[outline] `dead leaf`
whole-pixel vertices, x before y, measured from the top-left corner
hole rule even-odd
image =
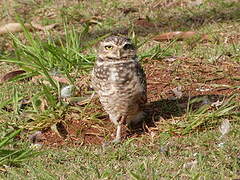
[[[21,23],[10,23],[6,24],[0,27],[0,35],[2,34],[11,33],[18,32],[22,32],[23,30],[23,25],[22,27]],[[25,23],[24,26],[25,28],[30,29],[31,29],[31,25],[27,23]]]
[[[156,36],[152,39],[157,41],[170,40],[176,38],[176,36],[180,36],[178,35],[182,33],[181,31],[175,31],[177,32],[172,32],[166,33],[159,35]]]
[[[17,71],[12,71],[6,74],[1,78],[0,82],[2,83],[8,81],[21,74],[23,74],[27,72],[23,70],[15,70]]]
[[[61,83],[65,84],[69,84],[70,82],[67,78],[56,76],[52,75],[54,76],[51,76],[53,79]]]
[[[186,31],[188,32],[183,32],[179,37],[180,39],[184,39],[191,38],[198,33],[191,31]]]
[[[196,32],[190,31],[185,32],[179,31],[175,31],[177,32],[172,32],[164,33],[160,35],[155,36],[153,39],[157,41],[169,40],[176,39],[184,39],[192,37],[196,34]]]
[[[154,24],[150,22],[146,19],[139,18],[139,19],[134,22],[135,25],[147,28],[151,28],[155,27],[155,24]]]
[[[51,24],[46,26],[43,26],[33,21],[31,23],[32,27],[38,30],[47,31],[52,29],[59,25],[58,23]]]
[[[193,31],[188,31],[184,32],[180,31],[176,31],[174,32],[170,32],[161,34],[154,37],[153,40],[160,41],[171,40],[175,39],[180,40],[188,39],[193,37],[198,34],[199,33],[197,33]],[[202,35],[201,36],[201,40],[205,40],[209,41],[209,37],[205,34],[204,34]]]

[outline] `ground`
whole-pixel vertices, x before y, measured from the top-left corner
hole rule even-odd
[[[1,138],[14,129],[23,128],[23,132],[7,147],[11,149],[22,148],[33,149],[42,154],[18,164],[2,163],[0,158],[0,177],[4,179],[156,179],[240,179],[239,114],[240,48],[239,40],[240,28],[240,2],[232,0],[203,0],[192,1],[188,0],[156,1],[65,1],[12,1],[0,2],[1,12],[0,26],[11,22],[38,23],[43,27],[54,24],[48,31],[32,29],[30,35],[26,32],[15,33],[14,37],[7,34],[0,35],[1,43],[0,56],[0,77],[4,77],[8,73],[15,70],[24,69],[28,78],[8,82],[2,79],[0,94],[1,101],[0,106]],[[95,58],[94,46],[100,39],[109,34],[120,34],[129,36],[139,46],[138,51],[139,58],[147,76],[148,103],[145,108],[148,117],[136,128],[132,130],[125,127],[123,131],[123,140],[121,144],[105,147],[101,144],[113,138],[115,128],[102,108],[97,98],[88,101],[92,91],[89,85],[89,73]],[[76,87],[73,97],[79,99],[75,101],[70,98],[61,98],[61,88],[73,83]],[[171,33],[176,31],[195,32],[195,36],[167,39],[165,33]],[[231,123],[229,128],[222,122]]]

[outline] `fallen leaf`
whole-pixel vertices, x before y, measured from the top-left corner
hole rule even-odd
[[[153,36],[153,40],[160,41],[171,40],[175,39],[180,40],[188,39],[193,37],[198,34],[199,33],[197,33],[193,31],[188,31],[184,32],[180,31],[176,31],[174,32],[170,32],[161,34],[154,37]],[[201,35],[201,40],[209,40],[209,38],[206,34],[202,34],[204,35]]]
[[[170,40],[176,38],[176,36],[180,36],[178,35],[182,33],[181,31],[175,31],[177,32],[172,32],[166,33],[159,35],[156,36],[152,39],[158,41],[166,40]]]
[[[181,39],[185,39],[190,38],[197,34],[196,32],[190,31],[186,31],[188,32],[184,32],[178,37]]]
[[[184,39],[189,38],[196,34],[195,32],[191,31],[184,32],[180,31],[175,31],[177,32],[172,32],[164,33],[160,35],[155,36],[153,39],[157,41],[169,40],[176,39]]]
[[[156,26],[154,24],[150,22],[146,19],[139,18],[139,19],[134,22],[135,25],[147,28],[152,28]]]
[[[70,82],[67,78],[56,76],[51,76],[53,79],[61,83],[65,84],[69,84]]]
[[[59,25],[58,23],[51,24],[46,26],[43,26],[33,21],[31,23],[32,27],[38,30],[47,31],[52,29]]]
[[[8,81],[21,74],[23,74],[27,72],[23,70],[14,70],[16,71],[12,71],[6,74],[1,78],[0,82],[2,83]]]
[[[0,27],[0,36],[1,34],[12,33],[17,32],[21,32],[23,31],[23,27],[21,23],[9,23],[7,24],[6,24]],[[24,26],[25,28],[30,29],[31,29],[31,25],[27,23],[25,23]]]

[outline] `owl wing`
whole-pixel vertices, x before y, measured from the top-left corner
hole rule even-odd
[[[136,64],[136,68],[137,76],[139,80],[140,84],[143,89],[143,91],[141,93],[139,97],[139,102],[140,104],[144,104],[147,103],[147,88],[146,75],[141,65],[137,62]]]
[[[97,82],[99,82],[96,76],[94,69],[93,69],[91,74],[91,78],[90,87],[94,89],[96,91],[98,91],[100,88],[100,84]]]
[[[102,86],[104,85],[106,86],[107,81],[108,77],[108,73],[105,69],[104,71],[103,65],[98,66],[100,65],[95,64],[94,69],[93,67],[91,82],[91,87],[97,92],[103,88]]]

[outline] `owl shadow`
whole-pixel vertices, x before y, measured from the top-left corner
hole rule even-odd
[[[134,133],[141,134],[147,132],[149,128],[154,127],[156,127],[156,123],[161,120],[169,120],[175,117],[180,117],[190,111],[193,112],[198,110],[204,106],[210,106],[215,102],[224,100],[224,96],[222,95],[209,94],[207,95],[187,96],[182,97],[178,99],[163,99],[151,102],[150,102],[145,106],[144,111],[146,114],[146,116],[142,123],[136,124],[133,126],[134,125],[130,125],[131,132]],[[146,126],[148,127],[147,129]]]

